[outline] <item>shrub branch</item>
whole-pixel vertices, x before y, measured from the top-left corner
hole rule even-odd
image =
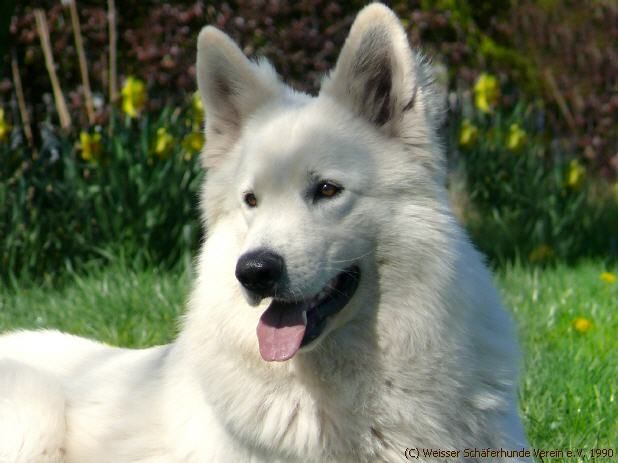
[[[55,65],[53,57],[46,17],[44,11],[40,9],[34,9],[37,30],[40,40],[45,59],[46,67],[50,78],[61,126],[64,130],[70,128],[71,124],[71,120],[55,69]]]
[[[83,87],[84,91],[85,104],[88,120],[91,125],[94,125],[95,116],[91,89],[86,58],[84,48],[79,18],[75,1],[71,0],[69,3],[69,7],[72,25],[79,62]]]

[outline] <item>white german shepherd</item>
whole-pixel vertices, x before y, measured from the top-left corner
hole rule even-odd
[[[210,26],[199,34],[197,60],[198,86],[207,111],[206,144],[202,159],[209,170],[201,202],[209,236],[200,253],[195,282],[181,333],[173,344],[142,350],[119,349],[54,331],[13,333],[0,337],[0,462],[142,463],[207,462],[400,462],[420,452],[420,461],[433,461],[422,449],[460,451],[448,461],[465,461],[465,448],[520,449],[527,446],[517,410],[517,349],[510,321],[493,286],[491,276],[451,213],[445,188],[443,150],[435,132],[444,112],[427,64],[411,51],[404,31],[395,15],[387,7],[373,3],[359,13],[333,72],[324,79],[318,98],[286,88],[267,61],[250,62],[225,34]]]

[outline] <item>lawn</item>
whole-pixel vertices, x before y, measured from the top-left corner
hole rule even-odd
[[[604,269],[601,263],[588,262],[573,268],[562,266],[547,269],[514,267],[505,268],[498,273],[497,281],[503,292],[505,302],[517,321],[524,356],[520,395],[522,413],[532,447],[543,449],[612,448],[618,453],[618,282],[605,282],[599,277]],[[169,341],[175,334],[191,280],[190,272],[132,271],[117,265],[86,278],[74,276],[62,289],[14,288],[0,287],[0,329],[53,327],[119,345],[141,347]],[[573,324],[580,317],[591,323],[580,322],[580,332]]]
[[[498,278],[506,306],[510,308],[517,320],[524,357],[520,396],[523,416],[532,447],[545,449],[568,448],[612,448],[618,453],[618,282],[604,282],[600,276],[604,269],[600,264],[588,263],[574,268],[560,266],[551,270],[512,268],[501,271]],[[575,329],[575,320],[585,318],[590,324],[580,322],[581,332]]]

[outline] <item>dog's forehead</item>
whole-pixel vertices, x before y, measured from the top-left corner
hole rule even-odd
[[[317,98],[305,104],[273,107],[257,115],[245,130],[244,156],[251,156],[254,162],[258,157],[263,163],[275,163],[280,170],[286,167],[307,167],[318,162],[325,166],[349,165],[352,156],[359,156],[364,147],[355,131],[346,126],[344,117],[336,111],[328,110]]]
[[[252,125],[249,129],[250,136],[248,137],[249,143],[253,151],[261,155],[278,157],[286,155],[297,150],[308,142],[307,138],[308,132],[312,131],[306,124],[306,119],[304,108],[300,107],[291,107],[280,106],[260,113]]]

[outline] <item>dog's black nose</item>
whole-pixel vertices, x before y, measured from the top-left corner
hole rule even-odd
[[[284,261],[282,257],[269,250],[263,249],[259,249],[254,251],[248,252],[242,255],[238,260],[235,272],[236,277],[245,288],[263,297],[272,296],[277,283],[280,279],[284,270]]]

